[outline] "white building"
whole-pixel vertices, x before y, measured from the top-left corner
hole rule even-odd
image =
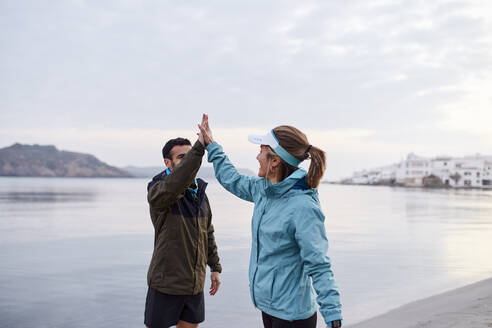
[[[353,173],[352,177],[346,180],[348,183],[353,184],[369,184],[368,173],[366,170],[361,170],[363,171],[358,171]]]
[[[387,184],[391,185],[396,184],[411,187],[423,187],[425,177],[438,177],[444,185],[457,188],[479,188],[492,189],[492,156],[483,156],[478,154],[473,156],[468,156],[457,158],[453,158],[449,156],[441,156],[430,159],[410,153],[406,159],[397,164],[380,167],[370,170],[366,170],[355,172],[351,178],[344,180],[345,182],[357,184]]]
[[[484,172],[485,158],[478,156],[473,156],[454,159],[454,183],[455,181],[454,187],[482,187],[482,176]]]
[[[452,186],[454,181],[451,177],[454,173],[454,163],[452,157],[444,156],[434,158],[431,162],[431,174],[438,177],[442,180],[443,184],[447,185]]]
[[[380,181],[386,183],[394,183],[396,180],[397,174],[398,164],[391,164],[393,165],[384,166],[377,169],[378,171],[378,182]]]
[[[398,164],[398,168],[396,172],[396,183],[401,185],[410,186],[414,187],[423,186],[423,178],[431,174],[431,160],[427,158],[418,156],[413,153],[408,154],[406,159]]]
[[[365,170],[354,172],[351,178],[344,180],[345,182],[353,184],[390,184],[394,182],[396,178],[396,164],[390,165],[372,169],[370,170]]]
[[[482,180],[482,187],[488,189],[492,189],[492,157],[491,159],[490,157],[485,160],[484,165]]]

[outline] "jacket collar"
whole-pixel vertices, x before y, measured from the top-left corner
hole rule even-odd
[[[208,184],[207,182],[200,178],[195,178],[194,181],[195,186],[190,186],[189,190],[190,189],[193,189],[195,193],[199,196],[204,193],[206,188]],[[149,191],[152,186],[159,181],[161,181],[165,179],[168,174],[170,174],[170,170],[166,169],[153,177],[152,181],[149,182],[147,187],[147,191]]]
[[[268,179],[264,179],[265,186],[264,191],[266,195],[274,197],[279,197],[287,192],[292,189],[309,189],[305,181],[307,173],[303,168],[299,168],[281,182],[275,184],[271,184]]]

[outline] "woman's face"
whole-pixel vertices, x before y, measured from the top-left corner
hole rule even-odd
[[[260,152],[257,156],[256,158],[258,161],[260,165],[258,173],[259,178],[260,177],[266,177],[267,171],[268,171],[269,159],[267,155],[268,155],[268,146],[261,145],[260,148]]]

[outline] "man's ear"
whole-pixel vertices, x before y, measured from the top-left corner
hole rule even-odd
[[[172,161],[170,159],[166,158],[164,158],[164,162],[167,168],[171,169],[173,168],[172,163]]]

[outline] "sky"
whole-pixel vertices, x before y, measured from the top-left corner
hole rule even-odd
[[[349,0],[341,1],[176,1],[56,0],[50,1],[0,0],[0,149],[16,142],[31,144],[51,144],[60,149],[89,153],[112,165],[162,166],[161,149],[167,139],[179,136],[195,139],[202,112],[208,114],[215,139],[221,144],[235,165],[256,171],[258,146],[247,142],[247,134],[263,134],[278,125],[289,124],[303,130],[311,143],[327,152],[326,179],[332,180],[351,175],[353,171],[398,162],[411,152],[422,156],[492,154],[492,1]]]

